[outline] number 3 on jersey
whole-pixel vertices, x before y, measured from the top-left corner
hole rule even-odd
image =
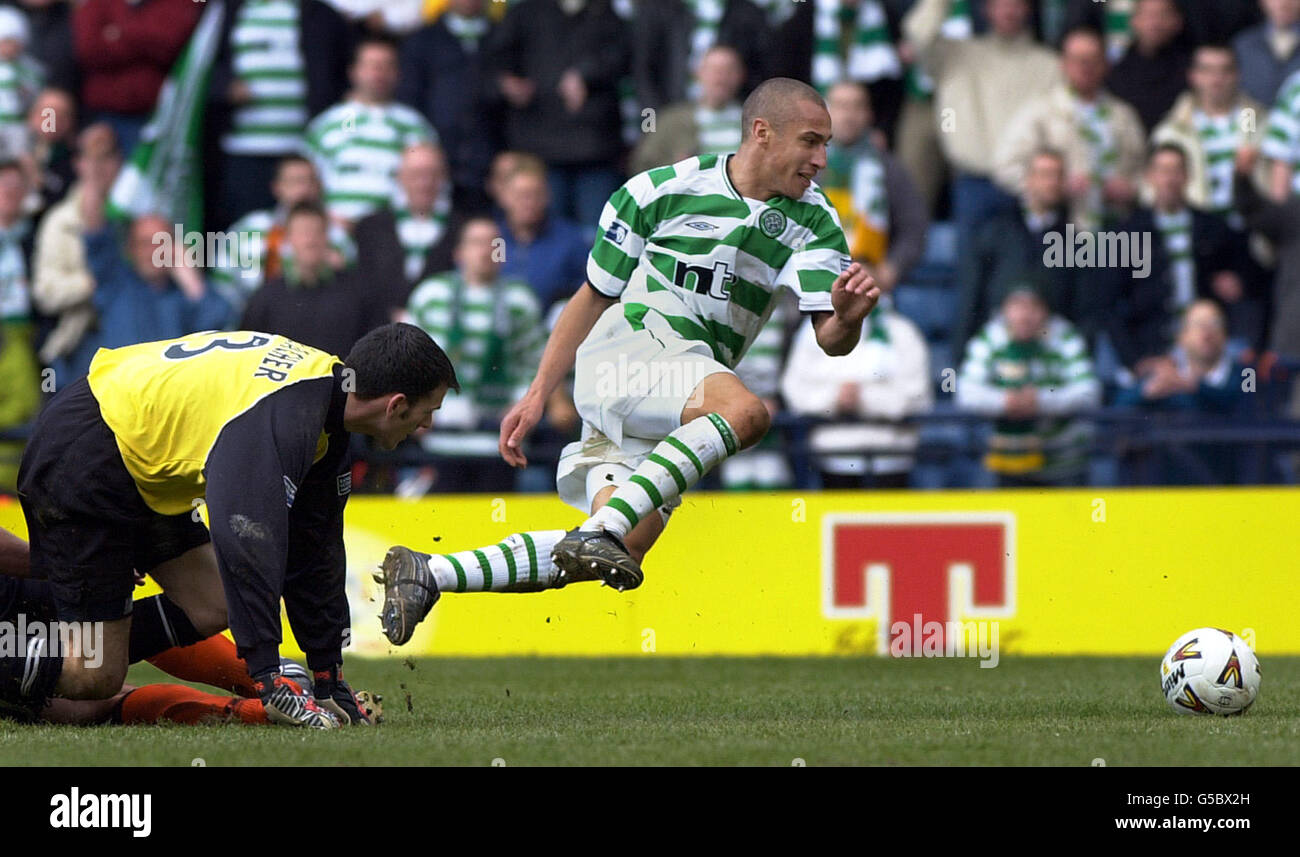
[[[238,350],[262,347],[270,343],[270,337],[260,334],[249,334],[249,340],[244,342],[234,341],[227,335],[217,335],[213,336],[208,342],[200,347],[191,349],[184,343],[173,344],[164,350],[163,357],[170,360],[181,360],[201,355],[213,349]]]

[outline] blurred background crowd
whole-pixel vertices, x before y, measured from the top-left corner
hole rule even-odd
[[[497,459],[495,424],[530,380],[558,309],[584,280],[587,253],[605,200],[631,174],[702,153],[735,151],[740,139],[740,103],[759,81],[778,74],[812,82],[826,97],[835,133],[819,183],[839,213],[854,257],[868,265],[886,295],[851,356],[828,359],[791,306],[779,306],[737,371],[776,415],[770,438],[709,477],[714,488],[927,487],[1296,482],[1299,400],[1290,382],[1300,364],[1300,0],[374,0],[225,0],[201,78],[177,76],[209,4],[182,0],[23,0],[0,5],[0,485],[11,484],[26,427],[52,391],[83,375],[95,350],[215,328],[247,328],[283,334],[341,355],[370,327],[397,318],[423,326],[451,355],[464,389],[440,410],[434,430],[390,455],[359,447],[358,488],[396,492],[553,490],[555,453],[577,434],[578,418],[564,389],[554,397],[523,472]],[[139,174],[169,75],[182,83],[163,101],[193,106],[200,120],[189,135],[202,214],[181,225],[156,212],[115,212],[112,196]],[[242,253],[187,263],[159,256],[160,238],[196,229],[236,236]]]

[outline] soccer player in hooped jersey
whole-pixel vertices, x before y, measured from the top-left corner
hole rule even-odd
[[[778,290],[791,289],[810,318],[819,344],[828,355],[846,355],[860,339],[861,324],[880,296],[867,271],[851,261],[837,214],[812,179],[824,166],[832,122],[817,91],[793,79],[777,78],[762,83],[742,105],[742,142],[736,154],[698,156],[636,175],[613,194],[603,212],[584,283],[565,308],[552,332],[531,388],[502,420],[499,449],[507,463],[525,466],[521,444],[540,419],[548,396],[575,367],[575,404],[584,421],[582,439],[565,447],[556,479],[560,497],[591,516],[576,529],[517,533],[494,547],[434,556],[399,546],[390,549],[382,567],[387,596],[381,618],[390,641],[403,644],[443,591],[532,590],[597,579],[621,591],[642,584],[641,562],[683,494],[720,461],[760,441],[770,425],[768,410],[733,371],[775,306]],[[639,373],[646,384],[631,383],[631,373]]]

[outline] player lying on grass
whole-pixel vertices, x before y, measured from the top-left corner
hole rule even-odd
[[[237,657],[234,644],[219,634],[190,646],[170,648],[148,659],[149,663],[182,680],[204,683],[238,695],[233,697],[215,695],[183,685],[157,684],[136,688],[125,684],[118,693],[106,700],[79,700],[51,699],[40,712],[0,707],[0,714],[15,714],[19,719],[68,724],[118,723],[151,723],[165,720],[183,723],[214,722],[272,723],[244,662]],[[0,527],[0,621],[14,627],[55,621],[55,606],[49,581],[30,578],[29,543]],[[281,659],[281,675],[301,688],[312,690],[312,676],[300,665],[288,659]],[[314,727],[331,728],[338,723],[332,715],[309,698],[304,706],[314,715]],[[377,705],[379,697],[359,692],[358,708],[367,709],[368,719],[380,718]],[[136,602],[140,609],[153,609],[156,596]]]
[[[221,687],[234,695],[215,694],[181,684],[158,683],[141,686],[124,685],[118,693],[106,700],[51,699],[38,715],[39,721],[60,724],[84,725],[104,723],[141,724],[172,722],[184,724],[222,723],[230,722],[250,725],[279,724],[283,722],[272,718],[262,700],[257,686],[248,675],[245,663],[236,656],[234,644],[220,633],[191,646],[174,648],[148,661],[164,671],[185,679]],[[307,695],[313,691],[312,676],[299,664],[285,658],[282,662],[282,674],[287,683]],[[309,698],[306,704],[308,712],[306,726],[325,729],[336,728],[340,725],[334,715]],[[381,696],[357,690],[357,705],[369,723],[382,723]]]
[[[230,674],[229,690],[238,695],[218,695],[184,685],[168,683],[158,683],[141,686],[123,685],[118,693],[105,700],[50,699],[36,715],[41,722],[78,725],[106,723],[137,724],[168,722],[191,724],[233,722],[252,725],[283,723],[271,716],[256,686],[247,675],[244,662],[236,657],[234,644],[222,635],[218,634],[192,646],[172,649],[149,663],[203,664],[201,674],[208,675],[217,667]],[[282,675],[287,685],[303,696],[312,692],[311,676],[301,665],[286,660],[282,666]],[[303,725],[323,729],[336,728],[340,725],[334,715],[308,698]],[[357,691],[358,705],[370,722],[380,722],[382,717],[376,703],[379,698]]]
[[[812,178],[825,166],[831,123],[823,100],[814,89],[796,80],[777,78],[762,83],[744,103],[742,142],[736,154],[700,156],[636,175],[612,195],[603,212],[584,283],[560,315],[528,393],[504,416],[499,451],[510,465],[526,466],[521,444],[541,418],[546,400],[572,367],[576,369],[574,399],[583,421],[582,439],[564,448],[556,483],[561,498],[592,516],[576,529],[513,534],[498,545],[455,554],[429,555],[398,546],[390,550],[382,566],[386,595],[381,618],[390,641],[404,643],[443,591],[539,589],[594,578],[623,591],[642,584],[641,562],[685,492],[719,462],[760,441],[770,425],[769,411],[732,371],[772,311],[781,288],[791,289],[813,324],[818,344],[829,355],[846,355],[860,340],[862,323],[880,296],[866,270],[851,261],[837,215]]]
[[[449,388],[458,386],[447,355],[422,331],[412,325],[390,324],[368,333],[344,360],[278,336],[246,331],[206,333],[97,352],[87,377],[60,390],[39,416],[20,465],[19,490],[31,540],[31,576],[50,581],[61,632],[59,649],[37,639],[21,652],[0,654],[0,702],[36,714],[49,698],[107,699],[120,691],[131,658],[196,643],[229,626],[271,720],[315,726],[309,699],[280,673],[280,600],[312,672],[315,701],[342,722],[367,722],[342,674],[342,646],[351,625],[346,597],[342,513],[350,489],[349,432],[361,432],[390,450],[417,428],[427,427]],[[149,574],[165,590],[149,608],[133,614],[132,589],[136,570]],[[102,623],[103,652],[81,652],[69,632],[83,623]],[[211,537],[196,508],[206,500]]]

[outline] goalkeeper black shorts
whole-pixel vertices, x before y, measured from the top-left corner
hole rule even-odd
[[[88,382],[82,378],[57,393],[37,419],[19,469],[18,491],[28,526],[32,575],[50,580],[59,621],[112,621],[131,614],[135,569],[144,573],[211,540],[198,514],[162,515],[147,507],[122,460],[114,434],[104,421]]]

